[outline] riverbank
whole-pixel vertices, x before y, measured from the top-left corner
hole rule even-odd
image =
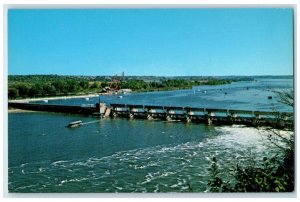
[[[50,100],[56,100],[80,98],[90,98],[97,97],[101,95],[113,95],[114,93],[105,92],[105,93],[82,94],[78,95],[62,96],[45,97],[33,98],[14,99],[8,101],[10,102],[25,103],[39,101],[44,101],[46,102]],[[167,88],[144,90],[138,90],[130,92],[131,93],[138,93],[153,92],[158,91],[156,92],[163,91],[182,90],[187,89],[191,89],[189,88],[173,88],[169,87],[171,88]],[[123,93],[117,92],[117,94],[121,94]]]
[[[31,113],[36,111],[26,110],[20,109],[10,108],[12,109],[8,109],[8,113]]]
[[[61,96],[57,96],[32,98],[14,99],[9,100],[9,102],[25,103],[37,101],[44,101],[46,102],[50,100],[56,100],[80,98],[88,98],[97,97],[101,95],[105,95],[122,94],[122,92],[113,92],[115,93],[110,92],[96,93],[82,94],[82,92],[78,94],[80,95]],[[189,86],[185,87],[169,87],[159,88],[145,89],[141,89],[135,90],[129,93],[138,93],[153,92],[170,91],[181,90],[192,89],[193,86]],[[221,85],[223,84],[219,84],[217,85]]]
[[[35,101],[40,101],[57,100],[65,99],[82,98],[87,98],[98,97],[100,95],[106,95],[109,93],[99,93],[95,94],[90,94],[80,95],[64,96],[47,97],[33,98],[18,99],[12,100],[8,100],[11,102],[18,102],[22,103],[26,102],[24,103]]]

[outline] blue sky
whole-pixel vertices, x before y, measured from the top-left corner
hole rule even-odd
[[[25,74],[52,74],[75,75],[120,75],[123,70],[128,75],[188,76],[193,75],[199,76],[244,75],[293,75],[293,9],[272,8],[256,9],[243,9],[133,9],[55,10],[8,10],[8,75]]]

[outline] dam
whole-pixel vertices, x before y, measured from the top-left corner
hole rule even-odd
[[[229,125],[238,124],[250,126],[272,126],[282,128],[293,127],[293,112],[263,111],[240,110],[230,109],[201,108],[185,106],[187,107],[154,105],[143,105],[103,103],[98,103],[94,106],[75,106],[61,105],[41,104],[31,103],[9,102],[7,107],[11,108],[35,111],[39,111],[54,112],[72,114],[80,114],[88,116],[94,116],[104,118],[110,117],[115,118],[120,117],[120,118],[153,120],[172,121],[178,121],[190,123],[190,122],[220,125]]]

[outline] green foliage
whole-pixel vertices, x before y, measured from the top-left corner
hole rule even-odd
[[[15,88],[9,88],[8,91],[8,97],[13,99],[17,99],[15,98],[19,97],[19,90]]]
[[[121,88],[126,89],[131,89],[135,91],[136,90],[146,90],[148,86],[146,82],[142,80],[131,80],[123,82],[122,82],[120,86]]]
[[[103,83],[102,81],[100,85],[102,89],[103,88],[104,88],[108,86],[108,84],[105,80]]]
[[[289,106],[293,107],[294,105],[294,90],[292,89],[289,91],[276,91],[274,92],[278,95],[279,99],[279,103],[280,102]]]
[[[210,170],[211,174],[211,178],[208,182],[211,192],[292,192],[294,189],[294,160],[293,156],[294,152],[290,151],[291,152],[286,153],[283,161],[279,161],[277,156],[270,158],[264,157],[263,160],[258,162],[258,165],[253,159],[251,165],[244,166],[237,164],[233,171],[233,177],[236,183],[232,184],[228,181],[223,181],[219,176],[219,172],[216,158],[214,156],[211,166]]]
[[[18,84],[17,84],[15,88],[18,90],[19,94],[19,96],[24,98],[27,97],[28,93],[29,93],[30,87],[28,84],[24,83],[20,83]]]
[[[92,83],[93,84],[89,87],[92,89],[96,89],[99,88],[99,84],[96,82]],[[101,87],[103,88],[106,86],[102,87],[102,84]]]
[[[233,81],[229,80],[225,80],[221,79],[223,80],[216,79],[212,79],[212,80],[203,81],[199,82],[198,80],[199,85],[220,85],[229,84]]]
[[[282,176],[277,174],[278,170],[277,162],[277,158],[275,157],[269,159],[264,157],[260,165],[245,166],[245,167],[238,165],[235,170],[235,177],[237,181],[236,186],[235,184],[234,190],[238,192],[280,192],[287,191],[286,188],[287,183],[285,178]]]
[[[129,88],[135,91],[144,91],[163,90],[168,90],[185,89],[189,89],[196,85],[201,85],[203,84],[196,81],[191,80],[175,79],[166,79],[168,80],[154,81],[134,80],[128,80],[121,83],[121,88]]]
[[[213,157],[212,160],[211,168],[209,170],[211,174],[210,174],[211,179],[208,182],[209,187],[210,185],[210,191],[213,192],[222,192],[223,181],[219,176],[219,168],[218,166],[216,157]]]
[[[86,80],[81,80],[79,83],[80,88],[83,89],[87,89],[89,86],[89,82]],[[94,84],[96,84],[97,85],[97,84],[95,81]],[[96,88],[97,87],[99,86],[96,86]]]
[[[9,88],[8,95],[9,99],[33,97],[55,96],[76,94],[80,92],[84,92],[94,88],[94,90],[99,87],[98,85],[89,87],[89,80],[82,77],[68,76],[46,75],[30,75],[26,76],[8,76],[8,82]]]

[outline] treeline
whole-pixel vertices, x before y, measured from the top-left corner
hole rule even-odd
[[[103,92],[103,88],[109,87],[113,88],[130,89],[134,91],[150,91],[165,90],[188,89],[198,85],[215,85],[228,84],[236,80],[232,79],[218,79],[214,78],[203,80],[197,80],[175,79],[151,80],[153,81],[138,79],[124,79],[117,83],[113,83],[112,81],[115,77],[103,77],[81,76],[70,76],[48,75],[8,75],[8,98],[10,99],[55,96],[73,95],[91,93],[98,93]]]
[[[255,78],[252,76],[174,76],[170,77],[162,76],[123,76],[125,77],[117,76],[86,76],[64,75],[58,75],[54,74],[52,75],[10,75],[8,76],[8,80],[12,82],[25,82],[38,81],[43,82],[54,81],[58,79],[82,79],[90,81],[107,82],[108,82],[115,78],[125,81],[140,80],[147,82],[160,82],[170,80],[176,80],[197,81],[206,81],[219,80],[242,81],[252,81],[257,77],[262,77],[260,76],[256,76]],[[274,78],[282,78],[279,76],[275,77],[274,75]]]
[[[96,82],[90,83],[89,80],[83,78],[59,76],[31,76],[25,77],[27,76],[20,77],[8,76],[8,98],[10,99],[34,97],[56,96],[67,95],[73,95],[81,93],[88,93],[89,91],[94,92],[98,91],[102,83]]]
[[[170,80],[165,80],[157,82],[148,82],[141,80],[133,80],[125,81],[120,84],[121,88],[127,88],[131,89],[135,91],[148,91],[167,90],[185,89],[189,89],[194,86],[203,85],[216,85],[229,84],[233,81],[227,80],[215,80],[217,79],[212,80],[202,81],[198,81],[178,79],[168,79]]]
[[[184,89],[191,88],[191,87],[196,84],[192,81],[180,80],[169,80],[157,82],[146,82],[142,80],[132,80],[128,81],[125,81],[121,83],[121,88],[127,88],[131,89],[135,91],[146,91],[163,90],[180,89]]]

